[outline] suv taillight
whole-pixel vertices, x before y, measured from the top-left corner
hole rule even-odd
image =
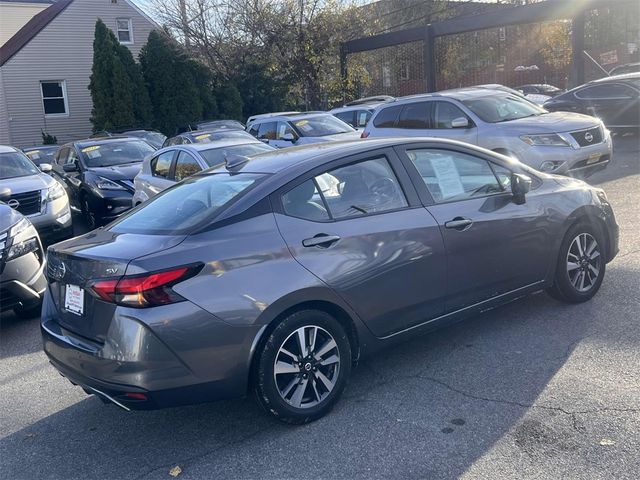
[[[174,303],[184,301],[184,298],[172,290],[172,286],[196,275],[202,268],[202,264],[179,267],[169,270],[111,279],[97,280],[88,286],[89,291],[102,300],[120,305],[138,308],[144,308]]]

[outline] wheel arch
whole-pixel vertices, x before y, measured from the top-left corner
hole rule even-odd
[[[568,217],[563,234],[562,239],[563,241],[571,228],[580,223],[585,223],[594,226],[599,229],[603,236],[606,244],[604,250],[607,254],[607,261],[610,261],[610,248],[611,242],[610,233],[602,213],[599,208],[593,205],[585,205],[577,209]]]

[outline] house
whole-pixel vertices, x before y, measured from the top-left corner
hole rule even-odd
[[[0,47],[5,43],[23,26],[34,16],[52,4],[54,0],[0,0]]]
[[[42,131],[57,137],[59,143],[89,136],[93,130],[90,121],[92,102],[88,87],[92,68],[94,29],[98,17],[113,30],[120,42],[128,47],[136,59],[151,30],[159,27],[130,0],[57,0],[37,13],[0,47],[0,144],[24,147],[42,143]]]

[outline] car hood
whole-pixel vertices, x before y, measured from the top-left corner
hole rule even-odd
[[[0,234],[5,232],[23,218],[21,214],[2,202],[0,202]]]
[[[528,117],[501,123],[494,124],[502,128],[513,129],[524,134],[539,133],[557,133],[568,132],[596,127],[600,124],[599,120],[590,116],[576,113],[566,112],[554,112],[532,117]]]
[[[109,180],[133,180],[136,175],[141,171],[142,165],[142,161],[134,164],[128,164],[105,167],[97,167],[89,168],[89,171]]]
[[[0,179],[0,188],[8,187],[11,191],[11,194],[15,194],[46,189],[55,181],[52,177],[44,173],[37,173],[29,176],[17,177],[4,179]]]

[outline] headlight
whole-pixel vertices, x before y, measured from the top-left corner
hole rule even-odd
[[[62,197],[66,194],[65,190],[62,186],[58,181],[54,181],[54,182],[51,187],[49,187],[46,199],[48,201],[52,201]]]
[[[39,247],[37,238],[33,237],[23,241],[15,244],[10,247],[7,255],[6,262],[16,258],[24,255],[28,253],[36,251]]]
[[[22,218],[19,222],[14,225],[9,231],[8,237],[14,237],[30,227],[31,227],[31,222],[26,218]]]
[[[568,142],[563,139],[560,135],[554,133],[550,134],[523,135],[519,138],[529,145],[534,146],[562,146],[566,147],[570,146]]]
[[[97,177],[95,184],[98,189],[105,190],[125,190],[123,189],[125,188],[111,180],[101,177]]]

